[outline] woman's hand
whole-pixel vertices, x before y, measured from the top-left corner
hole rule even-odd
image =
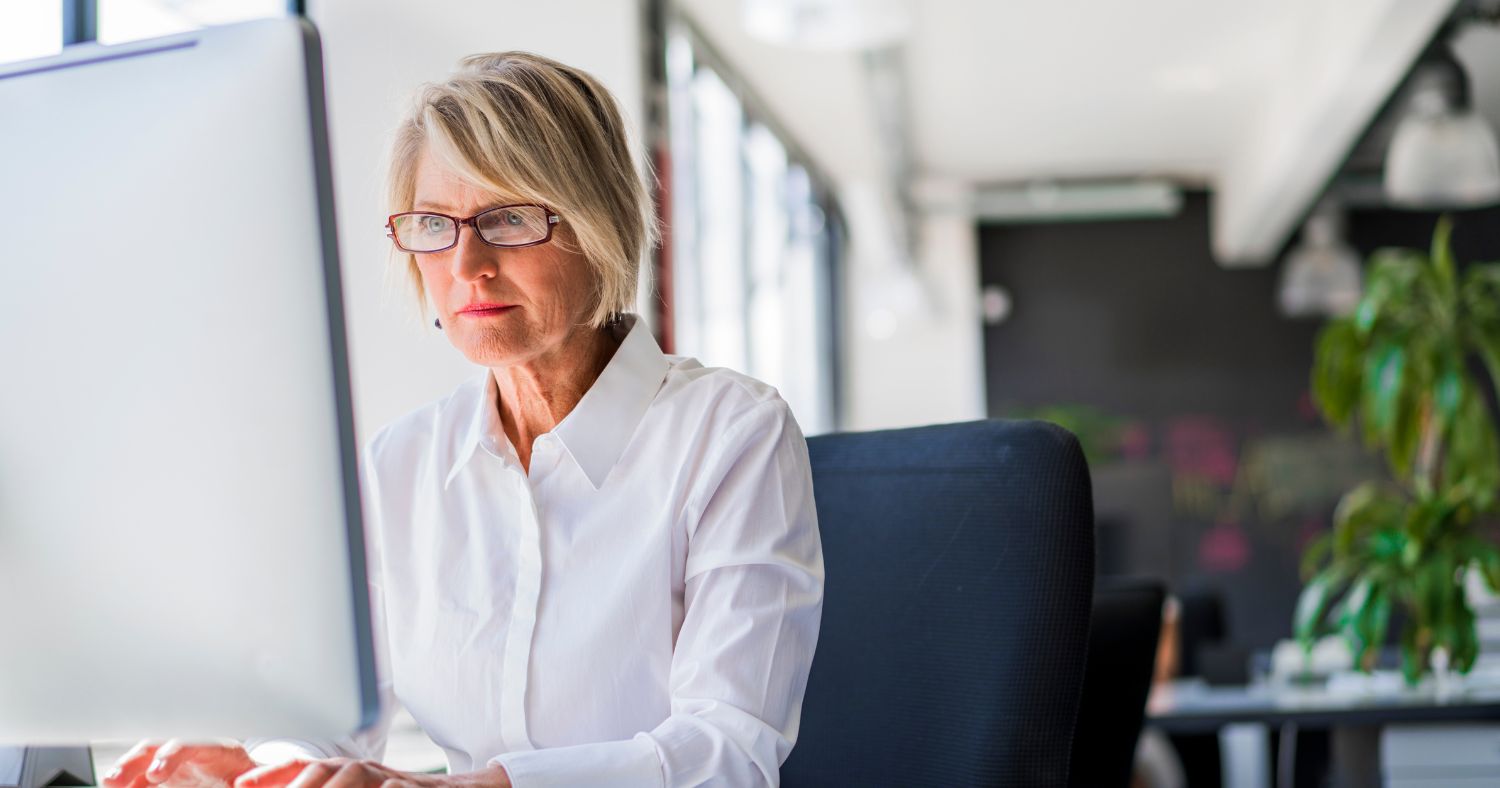
[[[256,764],[240,744],[231,740],[212,742],[189,742],[178,738],[164,742],[149,740],[140,742],[120,759],[101,782],[102,788],[146,788],[160,784],[166,788],[227,788],[240,776],[256,768]]]
[[[481,771],[457,775],[435,775],[404,772],[374,761],[339,758],[314,761],[296,761],[260,767],[241,775],[235,782],[234,788],[512,788],[505,770],[497,765]]]

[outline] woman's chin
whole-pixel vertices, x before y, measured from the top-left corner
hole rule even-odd
[[[473,364],[489,367],[509,366],[522,362],[537,355],[537,349],[507,332],[486,331],[477,336],[467,337],[458,347]]]

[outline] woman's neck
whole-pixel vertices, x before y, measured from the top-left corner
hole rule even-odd
[[[523,468],[529,472],[531,449],[535,438],[552,430],[571,412],[607,365],[624,338],[607,326],[605,328],[581,330],[553,352],[522,364],[490,369],[499,392],[498,402],[501,425],[517,452]]]

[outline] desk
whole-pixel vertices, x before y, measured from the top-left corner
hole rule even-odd
[[[1211,687],[1196,679],[1180,680],[1155,688],[1148,700],[1146,724],[1168,733],[1212,733],[1230,724],[1255,723],[1282,728],[1289,725],[1310,729],[1331,730],[1332,764],[1339,785],[1379,785],[1380,770],[1380,731],[1383,726],[1402,723],[1485,721],[1500,721],[1500,677],[1475,675],[1456,682],[1452,690],[1440,693],[1429,683],[1413,690],[1401,684],[1398,676],[1378,674],[1370,679],[1345,682],[1343,690],[1284,688],[1269,686]],[[1290,785],[1291,760],[1283,757],[1277,767],[1280,785]]]
[[[1274,689],[1269,686],[1210,687],[1198,679],[1185,679],[1155,688],[1147,701],[1147,722],[1168,733],[1212,732],[1230,723],[1296,724],[1310,728],[1334,728],[1344,726],[1364,726],[1406,722],[1500,720],[1500,682],[1476,682],[1441,696],[1430,688],[1408,689],[1404,687],[1395,692],[1331,692],[1321,689]]]

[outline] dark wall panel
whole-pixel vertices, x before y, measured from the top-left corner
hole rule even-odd
[[[1275,307],[1278,267],[1231,270],[1215,265],[1209,249],[1208,197],[1195,193],[1175,218],[1108,222],[983,226],[980,235],[982,281],[1007,288],[1014,306],[1005,322],[984,330],[988,402],[992,417],[1032,413],[1039,407],[1061,405],[1108,418],[1109,449],[1094,458],[1102,570],[1163,576],[1178,589],[1213,589],[1224,596],[1232,636],[1248,646],[1266,646],[1290,632],[1290,615],[1299,585],[1296,568],[1301,546],[1325,526],[1339,494],[1357,480],[1382,472],[1378,463],[1322,425],[1311,408],[1307,383],[1318,319],[1287,319]],[[1364,254],[1382,245],[1427,246],[1436,215],[1390,211],[1353,212],[1348,221],[1350,242]],[[1500,209],[1460,213],[1455,240],[1460,260],[1500,260]]]

